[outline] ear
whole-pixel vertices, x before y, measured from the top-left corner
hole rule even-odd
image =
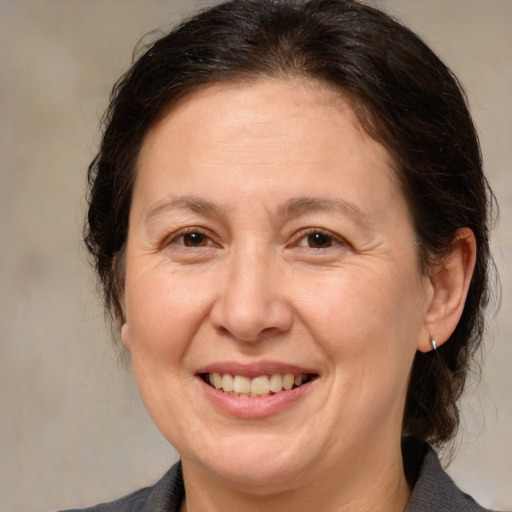
[[[129,352],[130,348],[129,335],[129,331],[127,322],[126,318],[125,297],[124,290],[120,290],[118,294],[118,301],[121,309],[122,319],[121,331],[120,331],[122,343]]]
[[[430,281],[432,296],[425,317],[426,327],[436,341],[438,347],[447,341],[457,326],[463,311],[476,260],[476,241],[472,230],[468,228],[461,228],[456,233],[450,252],[439,265],[435,266]],[[425,352],[432,350],[431,341],[425,337],[418,344],[418,351]]]
[[[121,328],[121,339],[124,346],[129,352],[130,350],[130,341],[128,324],[125,322]]]

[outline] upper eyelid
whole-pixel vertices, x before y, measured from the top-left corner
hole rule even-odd
[[[318,228],[313,227],[309,228],[304,228],[295,233],[293,237],[297,242],[312,234],[319,233],[331,237],[335,241],[344,244],[350,245],[346,238],[331,231],[323,228]]]
[[[170,234],[165,237],[162,245],[166,246],[174,242],[187,234],[196,233],[200,234],[208,238],[212,243],[208,245],[213,245],[217,244],[214,239],[214,238],[209,230],[195,226],[183,228],[177,230]]]
[[[295,245],[300,241],[311,234],[318,233],[331,237],[334,243],[351,246],[350,242],[346,238],[327,229],[313,226],[304,228],[297,231],[290,237],[291,241],[288,245]],[[198,233],[206,237],[215,245],[221,245],[215,238],[214,234],[207,228],[196,226],[190,226],[188,227],[180,228],[164,237],[162,245],[167,245],[190,233]]]

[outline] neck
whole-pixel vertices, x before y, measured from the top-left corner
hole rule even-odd
[[[404,472],[399,442],[396,449],[380,456],[370,450],[363,456],[359,453],[357,458],[342,468],[321,466],[314,470],[308,470],[308,475],[298,475],[292,484],[283,487],[259,489],[238,486],[221,481],[205,469],[183,460],[183,471],[186,490],[186,499],[180,512],[201,512],[205,510],[212,512],[228,512],[239,510],[246,512],[269,512],[287,510],[298,512],[354,512],[364,510],[375,512],[395,512],[405,510],[410,496],[410,490]]]

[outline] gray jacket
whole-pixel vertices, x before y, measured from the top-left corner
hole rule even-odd
[[[491,512],[476,503],[471,497],[460,490],[442,468],[436,454],[431,447],[423,443],[413,442],[415,455],[411,457],[405,457],[405,467],[409,463],[408,480],[415,482],[410,500],[405,512]],[[184,496],[184,488],[180,463],[176,463],[154,486],[141,489],[129,495],[112,502],[101,504],[90,508],[70,511],[66,512],[178,512]],[[414,468],[414,458],[416,463]]]

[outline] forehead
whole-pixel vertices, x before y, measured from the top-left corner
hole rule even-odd
[[[345,138],[350,137],[378,149],[379,155],[389,168],[393,167],[389,153],[369,136],[361,124],[350,96],[319,80],[300,78],[274,79],[269,77],[243,81],[213,83],[185,96],[168,108],[146,135],[139,157],[139,162],[159,146],[167,146],[169,150],[182,150],[185,140],[191,147],[199,145],[204,149],[211,149],[210,142],[222,145],[230,138],[248,146],[277,144],[298,135],[306,139],[316,137],[315,129],[322,128],[324,142],[336,146],[339,141],[333,121],[343,129]],[[311,123],[309,127],[305,124],[306,119]],[[329,138],[329,130],[334,130]]]
[[[325,195],[326,185],[341,186],[355,180],[360,181],[361,187],[349,187],[353,194],[380,195],[378,188],[364,187],[364,180],[374,174],[382,174],[381,179],[394,182],[392,164],[387,151],[363,130],[349,100],[346,96],[319,82],[301,79],[266,79],[245,83],[224,83],[208,86],[184,98],[171,109],[148,133],[139,156],[135,193],[151,190],[154,196],[167,188],[167,194],[185,180],[194,184],[195,192],[209,194],[212,180],[222,181],[225,186],[218,194],[228,190],[230,194],[252,191],[274,192],[288,182],[291,194],[295,184],[308,187],[313,196]],[[297,190],[297,196],[303,196],[304,190]]]

